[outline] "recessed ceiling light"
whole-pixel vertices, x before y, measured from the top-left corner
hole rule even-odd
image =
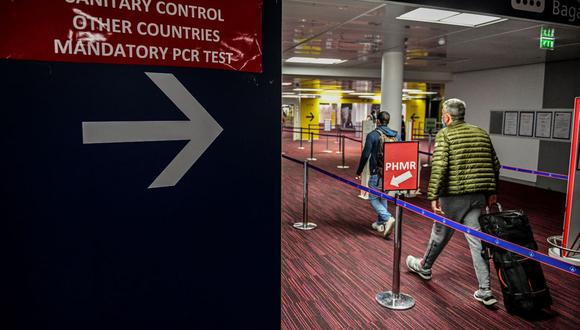
[[[335,103],[339,103],[341,98],[341,96],[337,94],[323,94],[320,99],[322,102]]]
[[[290,82],[282,82],[282,86],[289,86],[293,84]]]
[[[295,88],[292,90],[296,91],[309,92],[322,92],[323,90],[324,89],[316,88]]]
[[[296,63],[317,64],[338,64],[346,62],[347,60],[338,59],[334,58],[321,58],[301,57],[292,57],[286,60],[287,63]]]
[[[355,91],[351,90],[324,90],[325,93],[335,94],[348,93],[352,93]]]
[[[411,91],[407,93],[412,94],[428,95],[432,95],[437,94],[437,92],[427,91]]]
[[[484,15],[480,15],[465,13],[463,13],[458,15],[446,18],[439,21],[442,23],[455,25],[470,26],[477,26],[502,19],[500,17],[488,16]]]
[[[477,27],[492,24],[508,20],[500,17],[473,14],[426,8],[418,8],[397,17],[397,19],[417,21],[423,22],[443,24],[473,27]]]
[[[375,95],[375,93],[369,92],[354,92],[350,93],[351,95],[364,96],[370,96]]]
[[[459,12],[443,10],[426,8],[418,8],[411,11],[401,15],[396,19],[410,20],[423,21],[430,22],[439,21],[443,19],[448,18],[452,16],[460,14]]]
[[[298,97],[305,98],[316,98],[321,96],[317,94],[301,94],[297,96],[300,96]]]

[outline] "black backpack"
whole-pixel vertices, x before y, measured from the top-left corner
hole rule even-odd
[[[389,136],[384,133],[381,129],[378,128],[374,130],[379,133],[380,139],[380,144],[378,148],[376,162],[377,160],[377,165],[378,173],[379,177],[383,177],[384,171],[384,143],[389,142],[396,142],[397,140],[396,136]]]

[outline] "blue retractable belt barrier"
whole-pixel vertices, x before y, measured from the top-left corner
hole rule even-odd
[[[580,275],[580,269],[573,265],[557,259],[555,259],[537,251],[531,250],[482,232],[473,229],[457,222],[449,219],[417,206],[390,196],[384,193],[361,185],[318,167],[308,164],[309,167],[323,174],[356,188],[367,192],[395,203],[400,206],[408,210],[461,232],[474,236],[485,242],[499,247],[550,266],[576,275]],[[304,162],[282,154],[283,158],[294,162],[303,165]]]
[[[568,180],[568,176],[563,174],[554,173],[543,171],[539,171],[526,169],[515,167],[502,165],[501,168],[507,170],[513,171],[530,174],[546,177],[555,179],[564,180],[564,181]],[[428,155],[432,155],[434,154],[422,151],[419,151],[420,154]]]
[[[501,168],[504,169],[514,171],[531,174],[547,177],[562,180],[568,180],[568,176],[563,174],[553,173],[549,172],[532,170],[519,168],[515,167],[507,166],[502,165]]]
[[[555,179],[567,181],[569,176],[562,174],[554,173],[543,171],[539,171],[526,169],[515,167],[502,165],[501,168],[507,170],[536,175],[550,178]],[[425,155],[429,156],[433,156],[433,153],[423,151],[419,151],[419,153]],[[345,136],[345,138],[353,141],[361,143],[363,141],[352,138]]]

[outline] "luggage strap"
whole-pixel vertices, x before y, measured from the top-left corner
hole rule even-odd
[[[498,208],[499,212],[503,212],[503,209],[500,203],[496,202],[495,204]],[[489,214],[490,212],[490,207],[488,206],[486,206],[485,211],[486,209],[486,214]]]

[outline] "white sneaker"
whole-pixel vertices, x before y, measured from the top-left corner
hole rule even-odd
[[[390,235],[394,227],[395,223],[395,218],[391,217],[390,217],[388,221],[385,223],[384,227],[383,236],[387,239]]]
[[[432,273],[431,269],[426,269],[421,266],[421,259],[415,257],[411,255],[409,255],[406,259],[406,264],[409,270],[414,273],[418,275],[423,279],[426,280],[430,280],[432,277]]]
[[[372,223],[372,228],[377,231],[380,232],[384,232],[385,230],[385,225],[383,224],[378,224],[377,222],[373,222],[375,223]]]
[[[491,291],[492,290],[487,289],[487,290],[480,289],[476,291],[475,291],[474,295],[473,295],[476,300],[482,303],[486,306],[490,306],[496,304],[497,300],[493,295]]]

